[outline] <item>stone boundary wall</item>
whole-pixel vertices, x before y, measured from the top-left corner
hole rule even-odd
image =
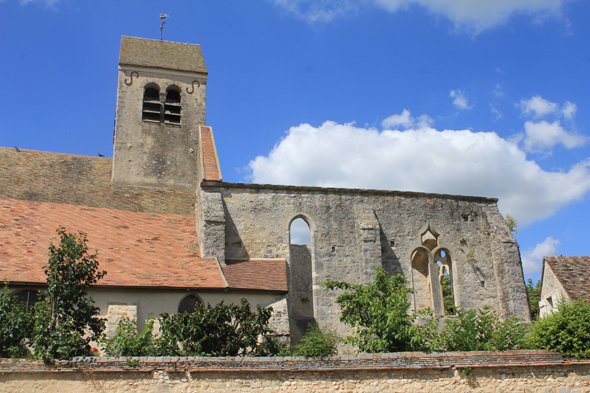
[[[560,354],[546,351],[510,351],[506,352],[406,353],[384,354],[365,354],[354,356],[336,356],[323,359],[308,359],[299,357],[245,358],[237,357],[217,358],[195,357],[76,358],[57,361],[53,366],[46,366],[40,361],[0,359],[0,391],[5,392],[122,392],[276,392],[307,392],[326,391],[349,392],[404,392],[408,391],[437,392],[450,390],[461,392],[501,392],[590,393],[590,360],[582,361],[562,357]]]

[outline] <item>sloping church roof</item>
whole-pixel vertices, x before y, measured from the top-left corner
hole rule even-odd
[[[7,280],[12,284],[45,284],[43,268],[47,263],[49,241],[60,242],[55,230],[61,225],[69,232],[83,231],[87,233],[90,250],[98,249],[100,268],[107,271],[107,275],[100,281],[98,286],[137,288],[185,288],[219,290],[238,290],[287,292],[285,261],[245,261],[221,268],[215,258],[201,258],[198,244],[194,213],[195,193],[191,192],[111,184],[112,159],[0,147],[0,280]]]
[[[545,256],[543,259],[543,271],[546,265],[549,265],[566,292],[570,299],[575,300],[579,298],[590,301],[590,256]]]

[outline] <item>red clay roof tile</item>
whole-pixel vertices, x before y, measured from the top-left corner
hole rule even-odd
[[[223,272],[230,288],[234,289],[255,290],[262,290],[283,292],[287,292],[286,264],[286,260],[226,260],[226,265],[222,266]]]
[[[55,231],[60,224],[70,232],[82,230],[88,234],[88,245],[91,250],[98,249],[100,268],[108,272],[98,285],[112,286],[174,288],[225,288],[222,276],[215,259],[202,259],[199,254],[194,216],[190,215],[147,213],[52,203],[35,202],[0,198],[0,280],[23,283],[45,283],[45,275],[42,268],[48,261],[48,243],[50,239],[56,244],[59,240]]]
[[[548,264],[555,274],[570,298],[570,299],[575,300],[579,298],[590,301],[590,256],[547,256],[543,258],[543,265]]]

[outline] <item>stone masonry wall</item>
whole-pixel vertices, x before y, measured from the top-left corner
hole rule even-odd
[[[136,67],[132,69],[120,68],[119,73],[113,159],[113,183],[131,185],[156,187],[166,189],[181,189],[194,190],[197,185],[197,175],[198,125],[205,125],[206,107],[206,76],[168,72]],[[142,114],[144,87],[150,84],[158,84],[161,93],[165,93],[167,88],[173,85],[181,89],[181,125],[142,122]],[[200,79],[200,86],[195,85],[193,94],[187,93],[193,89],[192,82]],[[137,71],[140,76],[133,75],[133,81],[130,74]]]
[[[381,265],[392,274],[403,273],[412,286],[412,252],[422,245],[427,236],[434,237],[423,232],[430,227],[437,235],[435,242],[437,249],[445,250],[452,262],[451,272],[456,305],[466,308],[477,308],[486,305],[492,306],[504,317],[515,316],[525,321],[531,320],[518,246],[498,210],[495,199],[404,192],[256,185],[213,182],[203,182],[201,189],[201,208],[208,212],[219,212],[221,203],[225,215],[223,224],[225,235],[225,258],[289,258],[289,225],[295,218],[302,217],[310,225],[314,316],[320,326],[335,329],[344,335],[349,331],[338,322],[339,308],[335,303],[336,293],[324,290],[319,283],[330,279],[361,283],[371,282],[375,267]],[[218,240],[220,227],[210,231],[203,227],[201,247],[205,248],[209,238]],[[215,213],[215,220],[221,220],[220,215]]]
[[[58,362],[53,366],[44,366],[40,361],[0,360],[0,392],[146,392],[151,393],[184,392],[348,392],[435,392],[446,391],[469,392],[532,392],[555,393],[590,393],[590,362],[565,359],[558,354],[544,351],[514,351],[504,352],[443,353],[439,354],[409,353],[338,356],[324,359],[282,358],[79,358]]]

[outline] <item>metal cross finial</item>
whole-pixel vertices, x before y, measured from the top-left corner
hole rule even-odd
[[[160,18],[162,22],[162,24],[160,28],[161,32],[161,40],[163,40],[163,36],[164,24],[166,24],[165,19],[170,16],[167,14],[160,14]]]

